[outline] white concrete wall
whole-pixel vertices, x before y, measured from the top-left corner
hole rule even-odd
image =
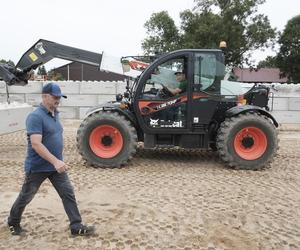
[[[9,105],[7,104],[1,104],[0,102],[0,116],[1,120],[0,125],[0,135],[11,133],[16,131],[25,129],[25,124],[26,118],[30,112],[32,112],[33,108],[29,105],[24,103],[25,104],[18,104],[14,103]]]
[[[271,109],[271,113],[279,123],[283,124],[284,123],[300,123],[300,84],[287,84],[273,83],[271,84],[263,84],[266,86],[270,87],[271,91],[273,94],[273,106],[272,103],[272,98],[270,98],[269,105]]]
[[[98,82],[88,81],[58,81],[63,93],[69,96],[67,99],[62,99],[60,108],[62,117],[72,119],[82,119],[89,108],[105,102],[115,100],[115,96],[118,92],[123,94],[126,89],[126,82],[108,82],[102,81]],[[273,101],[273,109],[271,112],[278,121],[280,123],[300,123],[300,84],[280,84],[275,83],[266,85],[270,87],[274,96]],[[49,82],[34,81],[25,86],[8,86],[11,101],[16,101],[22,103],[26,102],[36,107],[41,101],[41,93],[43,85]],[[6,102],[6,90],[5,83],[0,81],[0,103]],[[272,100],[270,100],[269,106],[271,107]],[[247,83],[242,86],[247,88]],[[249,83],[249,89],[253,84]]]
[[[71,119],[82,119],[89,108],[93,107],[106,102],[115,100],[115,96],[118,90],[124,92],[126,83],[121,81],[111,82],[102,81],[98,82],[92,81],[58,81],[57,83],[61,88],[62,92],[69,97],[66,99],[62,99],[60,107],[61,117]],[[25,86],[8,86],[10,101],[13,102],[27,103],[35,107],[39,105],[41,101],[41,94],[43,85],[47,84],[49,82],[31,81]],[[3,103],[7,101],[6,89],[4,81],[0,81],[0,103]]]

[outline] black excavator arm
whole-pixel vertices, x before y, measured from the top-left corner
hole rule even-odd
[[[74,61],[91,65],[100,67],[101,62],[102,58],[102,54],[92,52],[68,46],[45,40],[40,39],[23,55],[15,67],[11,65],[5,64],[0,64],[0,77],[9,85],[26,85],[31,75],[33,70],[46,63],[54,58],[65,59],[65,60]]]

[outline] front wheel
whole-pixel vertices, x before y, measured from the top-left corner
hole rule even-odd
[[[261,169],[271,161],[275,155],[278,149],[278,140],[276,128],[274,126],[268,119],[258,114],[250,113],[245,114],[241,114],[235,117],[227,118],[221,125],[217,137],[217,147],[221,158],[230,166],[239,169],[243,169],[256,170]]]
[[[137,141],[137,137],[135,129],[125,118],[117,113],[109,112],[99,112],[93,114],[85,119],[81,124],[77,132],[77,147],[79,152],[86,161],[91,165],[98,167],[111,167],[109,168],[117,167],[124,165],[130,160],[136,151]]]

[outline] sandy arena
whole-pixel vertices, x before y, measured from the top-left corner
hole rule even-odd
[[[0,249],[148,249],[191,249],[242,249],[300,249],[300,131],[280,131],[280,150],[271,167],[262,171],[239,171],[226,168],[215,153],[195,150],[191,151],[163,149],[159,150],[144,150],[140,148],[135,157],[128,166],[120,169],[99,169],[86,166],[77,152],[75,138],[78,122],[65,121],[65,149],[64,154],[66,162],[73,167],[68,173],[74,186],[79,206],[84,223],[96,225],[97,236],[71,238],[68,226],[68,221],[58,194],[54,190],[49,181],[45,182],[32,202],[26,207],[21,225],[28,231],[25,236],[11,236],[6,225],[9,210],[19,191],[24,178],[23,163],[26,151],[26,139],[24,131],[14,133],[0,137]]]

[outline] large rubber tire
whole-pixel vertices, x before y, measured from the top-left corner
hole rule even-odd
[[[226,162],[229,166],[237,169],[254,170],[258,170],[267,166],[273,159],[278,149],[278,135],[275,126],[265,117],[255,113],[247,113],[245,114],[241,114],[235,117],[227,118],[220,126],[217,137],[217,146],[219,153],[221,159]]]
[[[109,112],[97,112],[86,118],[81,124],[77,132],[77,147],[84,160],[86,160],[88,164],[96,167],[109,168],[114,168],[126,165],[135,153],[137,145],[137,137],[135,128],[131,124],[131,123],[122,116],[117,113]]]

